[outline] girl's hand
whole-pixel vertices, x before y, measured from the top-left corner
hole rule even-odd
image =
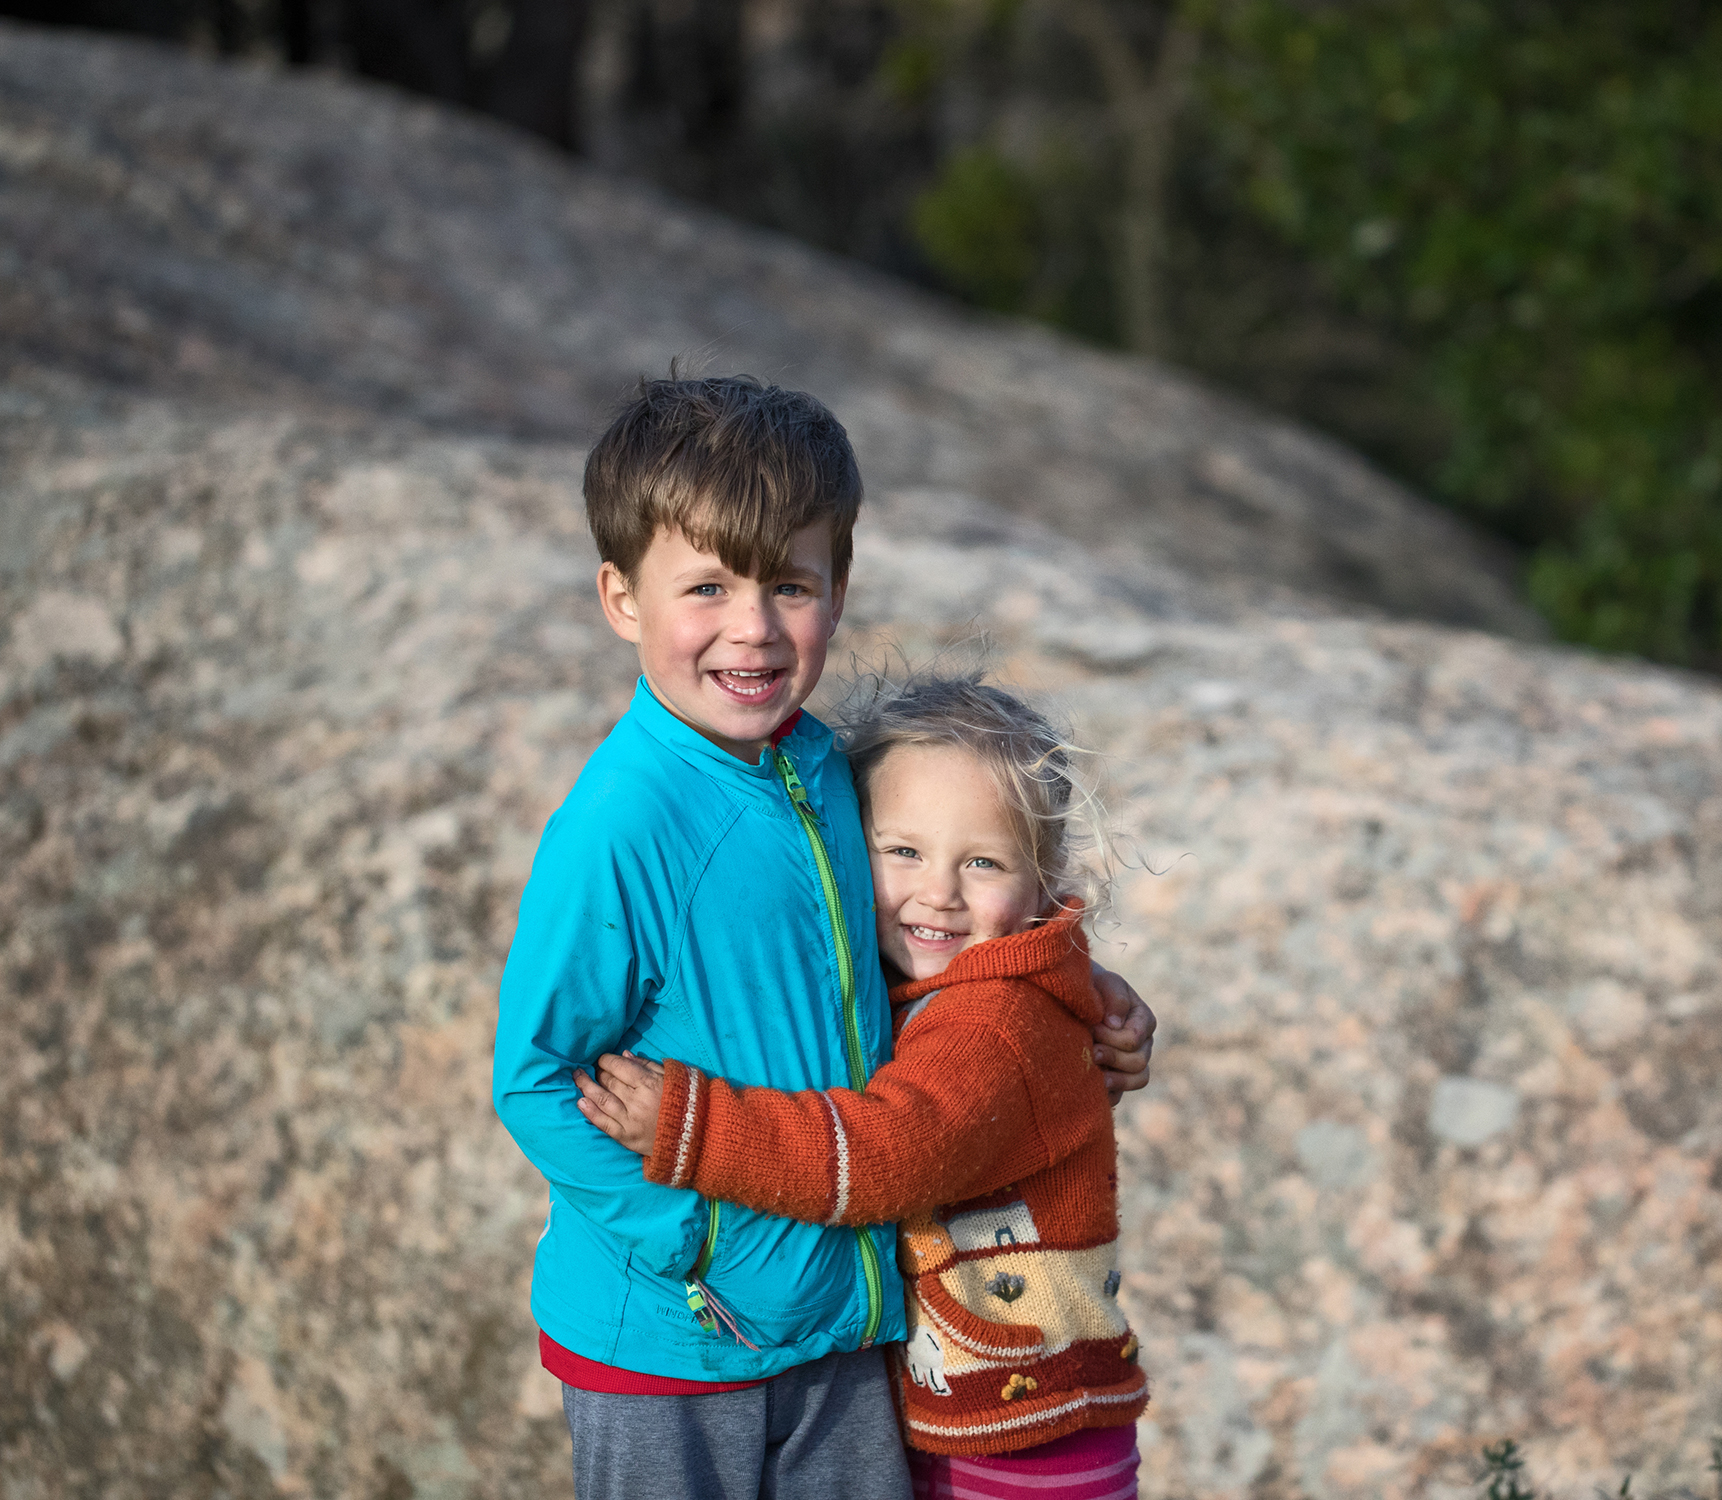
[[[606,1054],[599,1059],[597,1080],[577,1069],[573,1077],[582,1097],[577,1101],[582,1114],[598,1128],[630,1150],[647,1157],[653,1149],[663,1089],[663,1064],[626,1054]]]

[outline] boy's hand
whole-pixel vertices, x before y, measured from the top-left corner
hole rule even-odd
[[[1094,1061],[1102,1068],[1111,1101],[1116,1106],[1124,1093],[1145,1087],[1149,1080],[1149,1067],[1157,1021],[1155,1015],[1122,977],[1096,963],[1093,968],[1093,981],[1103,1004],[1103,1021],[1094,1028]]]
[[[577,1102],[582,1113],[592,1123],[628,1149],[649,1157],[653,1148],[662,1096],[664,1070],[662,1064],[625,1054],[606,1054],[599,1059],[597,1081],[578,1068],[573,1077],[583,1097]]]

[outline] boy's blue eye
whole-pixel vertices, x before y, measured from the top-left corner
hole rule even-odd
[[[782,583],[776,586],[776,592],[780,593],[797,594],[805,592],[804,586],[793,583]]]
[[[692,592],[700,597],[715,597],[718,592],[718,586],[714,584],[695,585]]]

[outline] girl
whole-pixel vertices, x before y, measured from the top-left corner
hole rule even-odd
[[[596,1082],[579,1074],[583,1113],[614,1138],[643,1155],[649,1180],[810,1222],[868,1224],[900,1220],[899,1256],[910,1285],[909,1341],[895,1354],[916,1496],[1128,1497],[1136,1495],[1134,1423],[1148,1399],[1133,1337],[1118,1305],[1116,1155],[1105,1085],[1093,1059],[1091,1030],[1100,1015],[1082,928],[1071,820],[1090,800],[1073,785],[1068,747],[1041,714],[980,678],[922,679],[873,703],[848,736],[871,852],[879,946],[891,979],[896,1053],[864,1089],[792,1093],[735,1086],[680,1064],[606,1055]]]

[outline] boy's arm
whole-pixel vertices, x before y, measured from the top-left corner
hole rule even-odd
[[[646,1178],[774,1214],[815,1223],[871,1224],[893,1221],[939,1204],[962,1201],[1044,1168],[1050,1158],[1033,1099],[1015,1054],[993,1032],[965,1025],[921,1023],[910,1046],[876,1072],[863,1093],[841,1088],[791,1093],[729,1084],[670,1060],[661,1070],[632,1058],[603,1058],[599,1083],[583,1082],[588,1118],[620,1138],[648,1147]],[[650,1137],[642,1127],[655,1105],[658,1117]]]
[[[639,1159],[597,1130],[579,1113],[573,1069],[622,1044],[637,1019],[657,967],[650,924],[628,906],[623,882],[603,850],[554,820],[545,836],[522,902],[517,930],[502,980],[493,1071],[493,1101],[499,1116],[524,1153],[563,1199],[615,1236],[650,1269],[662,1275],[680,1275],[695,1260],[703,1224],[696,1200],[642,1181]]]

